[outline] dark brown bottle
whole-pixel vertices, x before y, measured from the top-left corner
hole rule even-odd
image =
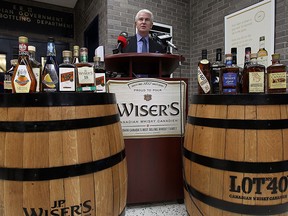
[[[272,65],[268,66],[267,69],[267,93],[281,93],[286,92],[287,86],[287,73],[286,66],[280,63],[280,54],[276,53],[272,55]]]
[[[210,94],[211,90],[211,85],[210,87],[211,79],[210,63],[209,60],[207,58],[207,50],[205,49],[206,50],[202,50],[202,59],[199,61],[198,66],[198,71],[197,75],[198,81],[198,94]]]
[[[219,94],[220,92],[220,78],[221,74],[220,73],[221,69],[225,67],[225,65],[222,61],[222,49],[220,48],[219,47],[216,51],[216,60],[211,66],[211,93],[215,94]]]

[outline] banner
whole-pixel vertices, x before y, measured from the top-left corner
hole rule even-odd
[[[124,138],[163,137],[175,137],[182,136],[184,132],[184,118],[186,111],[186,84],[183,80],[175,81],[168,81],[160,79],[148,78],[138,78],[140,79],[126,80],[109,80],[107,83],[108,92],[117,94],[116,95],[117,102]]]

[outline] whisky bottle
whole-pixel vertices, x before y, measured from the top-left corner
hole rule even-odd
[[[76,67],[75,65],[71,63],[72,57],[72,52],[68,50],[64,50],[62,53],[63,61],[64,62],[59,65],[59,80],[60,78],[59,87],[59,91],[76,91]]]
[[[40,90],[40,83],[41,67],[41,63],[38,62],[35,58],[35,54],[36,50],[35,46],[28,46],[29,56],[29,60],[34,74],[36,79],[36,92],[39,92]]]
[[[28,41],[28,38],[24,36],[20,36],[18,39],[19,43],[19,53],[18,62],[16,66],[15,67],[12,78],[12,93],[32,93],[36,91],[36,80],[31,66],[29,62]]]
[[[243,70],[241,71],[240,69],[239,76],[239,92],[242,93],[247,93],[248,91],[246,86],[243,86],[246,85],[246,83],[244,84],[244,77],[247,72],[246,70],[247,70],[248,65],[250,65],[251,61],[251,47],[247,47],[245,48],[244,63]]]
[[[10,62],[11,66],[10,69],[7,70],[4,75],[4,93],[12,93],[12,78],[14,71],[15,68],[18,62],[18,59],[11,59]]]
[[[78,45],[74,45],[73,48],[73,57],[72,64],[74,64],[74,65],[78,63],[79,63],[79,46]]]
[[[251,56],[251,61],[250,63],[245,70],[244,74],[243,75],[243,93],[265,93],[265,66],[257,63],[257,53],[252,53]]]
[[[202,59],[199,61],[198,66],[198,71],[197,75],[198,81],[198,94],[210,94],[211,90],[211,85],[210,87],[211,80],[210,63],[208,59],[207,61],[207,50],[205,49],[203,50],[202,51]]]
[[[216,50],[216,60],[211,66],[211,93],[215,94],[219,94],[220,92],[220,72],[223,67],[225,67],[225,65],[222,61],[222,50],[223,49],[219,48],[217,49]]]
[[[280,63],[280,54],[276,53],[272,55],[272,65],[268,66],[267,69],[267,93],[279,93],[286,92],[287,84],[287,73],[286,66]]]
[[[221,71],[221,94],[237,94],[239,91],[239,68],[237,65],[237,56],[234,52],[232,56],[232,54],[226,54],[226,59],[225,63],[226,65]],[[234,49],[232,50],[235,51]]]
[[[56,54],[54,38],[53,37],[49,37],[48,39],[47,46],[47,52],[46,61],[43,69],[41,75],[41,91],[44,92],[55,92],[59,90],[59,68],[56,58]]]
[[[264,65],[267,69],[268,65],[268,53],[266,49],[265,48],[265,36],[261,36],[259,40],[259,51],[257,53],[258,56],[257,59],[258,64],[261,64]]]
[[[80,49],[80,63],[75,64],[75,65],[77,69],[77,86],[76,91],[82,92],[83,91],[94,91],[96,90],[95,83],[95,79],[94,68],[92,64],[88,63],[88,49],[84,47],[83,47],[81,48]]]
[[[106,74],[105,65],[103,61],[100,61],[101,58],[96,56],[95,55],[93,59],[94,61],[94,65],[95,79],[96,91],[97,93],[102,92],[106,92]]]

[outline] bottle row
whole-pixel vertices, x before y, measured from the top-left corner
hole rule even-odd
[[[198,81],[198,94],[239,94],[243,93],[245,94],[286,93],[287,89],[287,70],[285,65],[280,63],[280,54],[272,54],[272,64],[265,67],[265,65],[260,63],[267,62],[267,51],[263,54],[264,49],[260,49],[258,53],[251,53],[251,47],[245,47],[244,67],[242,68],[237,65],[237,48],[231,48],[231,53],[225,54],[225,63],[222,62],[222,49],[216,49],[216,61],[212,64],[207,58],[207,50],[202,50],[202,58],[198,64],[198,71],[197,75]]]
[[[105,66],[103,61],[100,61],[100,57],[94,56],[94,63],[92,64],[88,62],[88,49],[84,47],[74,46],[73,49],[73,55],[71,50],[65,50],[62,52],[63,62],[59,64],[56,59],[56,52],[54,38],[49,36],[47,46],[47,54],[45,63],[42,66],[35,58],[36,47],[32,46],[28,46],[28,38],[24,36],[19,36],[19,55],[11,60],[11,68],[4,74],[4,93],[22,93],[45,92],[73,92],[77,91],[82,92],[82,91],[93,92],[106,92],[106,87]]]

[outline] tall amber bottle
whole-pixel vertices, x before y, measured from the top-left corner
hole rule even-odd
[[[32,93],[36,91],[36,79],[31,66],[29,62],[28,41],[28,38],[24,36],[20,36],[18,39],[19,43],[19,52],[18,63],[15,68],[14,71],[12,78],[12,93]]]

